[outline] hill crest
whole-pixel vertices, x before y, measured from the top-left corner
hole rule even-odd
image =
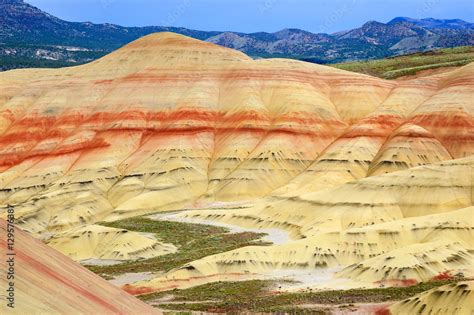
[[[3,70],[7,69],[32,66],[55,67],[80,64],[94,60],[136,39],[151,33],[169,31],[239,50],[254,58],[279,57],[301,59],[317,63],[331,63],[355,60],[365,60],[439,48],[466,45],[474,45],[474,29],[466,22],[446,20],[419,20],[404,18],[397,18],[386,24],[378,22],[369,22],[356,29],[332,34],[314,33],[291,28],[272,33],[260,32],[247,34],[238,32],[200,31],[177,27],[152,26],[146,27],[126,27],[110,24],[96,24],[88,22],[68,22],[57,18],[25,2],[10,1],[0,3],[0,61]],[[431,26],[442,25],[439,28]]]

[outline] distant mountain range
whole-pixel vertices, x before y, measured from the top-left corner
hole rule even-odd
[[[469,45],[474,45],[474,24],[462,20],[414,19],[406,17],[398,17],[387,23],[371,21],[356,29],[331,34],[313,33],[297,29],[287,29],[273,33],[260,32],[248,34],[235,32],[201,31],[175,27],[152,26],[148,27],[124,27],[112,24],[95,24],[88,22],[68,22],[53,16],[21,0],[0,0],[0,70],[27,67],[55,67],[80,64],[96,59],[135,39],[154,32],[171,31],[242,51],[253,57],[286,57],[321,63],[331,63],[347,61],[372,59],[440,48]]]

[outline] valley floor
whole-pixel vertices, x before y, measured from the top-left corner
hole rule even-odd
[[[448,277],[407,286],[395,287],[364,288],[344,290],[319,290],[308,287],[314,283],[331,282],[334,287],[334,274],[342,268],[333,270],[323,269],[317,272],[301,269],[274,271],[261,280],[219,281],[182,289],[175,288],[154,293],[137,295],[140,299],[162,312],[172,314],[237,313],[346,314],[387,314],[389,306],[396,302],[445,285],[460,283],[467,279]],[[178,247],[178,252],[158,257],[112,265],[102,264],[91,265],[87,267],[100,275],[116,286],[122,287],[140,281],[144,281],[161,276],[179,266],[203,257],[250,245],[267,246],[273,243],[285,243],[292,240],[284,230],[267,229],[257,230],[219,222],[179,217],[176,212],[171,212],[101,224],[110,227],[121,228],[143,233],[153,233],[162,240],[174,244]],[[187,233],[175,233],[178,229]]]

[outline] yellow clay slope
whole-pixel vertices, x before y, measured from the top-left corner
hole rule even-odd
[[[151,235],[146,235],[121,229],[110,228],[96,225],[88,225],[81,227],[72,229],[55,235],[46,241],[48,245],[66,255],[74,260],[78,261],[95,259],[110,260],[130,260],[145,259],[172,253],[176,251],[176,247],[170,244],[164,244],[159,242]]]
[[[412,298],[396,303],[390,307],[390,313],[395,315],[400,314],[445,314],[468,315],[472,314],[474,311],[474,306],[472,302],[474,298],[474,281],[466,281],[453,284],[447,285],[424,292]]]

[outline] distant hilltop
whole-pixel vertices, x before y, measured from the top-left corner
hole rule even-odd
[[[53,16],[21,0],[3,0],[0,4],[0,70],[30,67],[58,67],[85,63],[96,59],[136,39],[151,33],[169,31],[239,50],[254,58],[282,57],[298,59],[318,63],[334,63],[348,61],[373,59],[440,48],[474,45],[474,24],[458,19],[445,20],[439,19],[415,19],[407,17],[398,17],[385,24],[372,20],[358,28],[331,34],[313,33],[298,29],[287,29],[272,33],[260,32],[247,34],[237,32],[201,31],[178,27],[157,26],[141,27],[124,27],[112,24],[96,24],[89,22],[68,22]]]

